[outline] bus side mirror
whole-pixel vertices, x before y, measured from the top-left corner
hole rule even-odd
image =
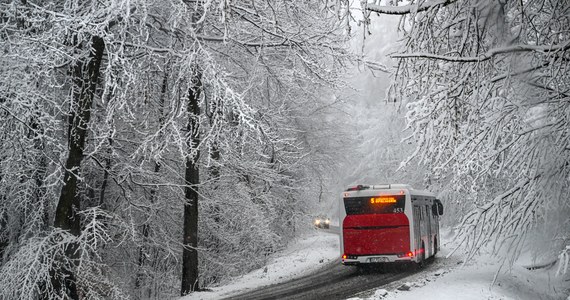
[[[439,215],[443,215],[443,206],[440,200],[438,199],[437,198],[434,204],[434,209],[436,206],[437,210],[437,214]]]

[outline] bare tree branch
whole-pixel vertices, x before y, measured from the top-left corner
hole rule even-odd
[[[446,6],[453,3],[459,0],[435,0],[437,1],[424,2],[420,5],[414,4],[399,6],[383,6],[372,4],[367,4],[366,8],[370,11],[375,12],[382,14],[397,15],[404,15],[409,14],[415,12],[423,12],[436,7],[442,6]]]
[[[488,60],[500,54],[505,54],[525,52],[553,53],[570,49],[570,40],[556,45],[535,46],[537,45],[517,45],[492,49],[478,57],[469,57],[451,56],[439,55],[428,53],[404,53],[391,55],[392,58],[422,58],[455,62],[480,62]]]

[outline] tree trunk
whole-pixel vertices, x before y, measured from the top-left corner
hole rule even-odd
[[[183,230],[183,268],[181,290],[182,296],[199,289],[198,280],[198,254],[196,249],[198,242],[198,194],[199,174],[198,163],[200,152],[197,148],[200,142],[199,125],[199,121],[200,111],[199,102],[201,86],[201,74],[197,71],[192,79],[191,86],[189,90],[187,111],[189,120],[187,126],[189,136],[187,140],[187,145],[189,154],[186,156],[185,187],[184,221]],[[193,157],[191,153],[196,153]]]
[[[142,225],[142,235],[143,237],[141,246],[139,247],[138,270],[135,282],[135,288],[138,289],[145,288],[144,280],[145,276],[144,268],[151,249],[148,245],[149,241],[150,228],[150,224],[146,223]],[[160,93],[159,104],[159,114],[158,123],[160,136],[162,139],[165,122],[164,110],[166,95],[168,91],[168,79],[170,72],[170,62],[168,62],[166,68],[163,79]],[[158,191],[158,186],[156,186],[151,188],[149,201],[151,205],[155,203]],[[155,160],[153,172],[158,176],[161,168],[161,166],[159,162]],[[151,298],[152,291],[147,284],[146,287],[148,294],[146,297]],[[144,298],[144,291],[141,291],[141,298]]]
[[[46,192],[46,188],[44,184],[44,178],[47,172],[47,160],[45,155],[42,155],[45,151],[44,145],[38,133],[44,136],[44,131],[37,117],[32,117],[30,127],[31,129],[28,134],[28,138],[34,140],[34,149],[39,157],[37,164],[36,170],[34,170],[31,177],[34,179],[35,185],[33,204],[29,209],[42,209],[41,227],[43,231],[49,227],[48,205],[47,201],[43,198]]]
[[[91,50],[87,61],[79,61],[74,66],[72,72],[74,87],[68,126],[69,142],[69,152],[65,167],[64,181],[55,214],[54,226],[70,232],[74,235],[80,235],[80,221],[78,213],[80,206],[80,198],[77,193],[78,187],[78,176],[82,161],[87,133],[87,127],[89,123],[92,104],[100,72],[101,63],[105,46],[103,39],[94,35],[91,40]],[[70,299],[79,299],[74,274],[64,266],[59,266],[51,272],[52,282],[56,291],[63,291]],[[69,245],[66,250],[67,257],[71,259],[76,257],[77,245]]]
[[[214,161],[214,165],[209,169],[210,175],[210,181],[213,186],[213,190],[217,190],[219,184],[220,174],[220,168],[218,164],[220,159],[220,152],[218,144],[214,142],[210,153],[210,158]],[[218,205],[214,202],[213,209],[214,215],[213,219],[215,223],[220,223],[220,215],[221,211]],[[218,242],[216,240],[215,244]]]
[[[217,142],[212,142],[210,150],[210,158],[213,162],[212,166],[209,169],[209,181],[211,184],[213,191],[217,190],[221,174],[220,173],[220,168],[219,163],[221,156],[219,146]],[[223,117],[220,105],[217,101],[211,101],[210,108],[211,112],[208,116],[211,128],[216,125],[214,124],[219,121]],[[219,223],[220,221],[220,209],[218,205],[214,202],[213,209],[213,218],[214,222]],[[214,248],[217,243],[217,241],[214,241]],[[212,250],[216,251],[215,249]]]
[[[1,228],[0,235],[0,265],[1,267],[4,263],[4,257],[5,251],[7,247],[9,244],[9,238],[8,240],[9,233],[7,229],[6,230],[7,221],[6,223],[7,217],[7,213],[3,212],[1,216],[0,217],[0,230]],[[4,196],[0,195],[0,201],[4,201],[5,200]]]
[[[112,155],[113,139],[110,137],[108,137],[109,149],[108,147],[107,153],[108,157],[105,160],[103,179],[100,190],[99,199],[99,206],[102,210],[106,210],[107,208],[106,200],[105,199],[106,189],[108,185],[109,177],[109,170],[111,169],[112,159]]]

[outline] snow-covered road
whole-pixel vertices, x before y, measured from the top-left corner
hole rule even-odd
[[[259,289],[225,299],[229,300],[248,299],[252,300],[259,299],[345,299],[363,291],[378,287],[404,278],[419,271],[411,268],[404,270],[390,268],[385,270],[371,269],[363,272],[356,267],[344,266],[340,264],[340,259],[329,263],[319,270],[312,274],[300,278]]]
[[[556,269],[530,271],[518,265],[508,272],[500,275],[494,286],[492,282],[500,263],[496,260],[485,256],[464,265],[459,254],[446,258],[445,255],[449,253],[450,245],[442,245],[442,250],[434,262],[419,271],[410,270],[402,272],[396,270],[383,272],[373,271],[362,273],[353,267],[341,266],[339,259],[339,241],[334,228],[327,230],[318,230],[313,234],[300,238],[283,251],[274,255],[265,267],[229,281],[206,292],[197,292],[183,298],[183,300],[236,299],[347,299],[401,300],[410,299],[522,299],[526,300],[537,299],[570,299],[570,289],[568,276],[555,277],[553,273]]]
[[[216,288],[209,292],[203,292],[195,293],[184,298],[185,300],[198,299],[345,299],[363,291],[369,290],[401,279],[418,272],[418,270],[410,269],[403,269],[368,270],[364,272],[356,267],[350,266],[344,266],[340,263],[338,227],[333,226],[329,229],[319,229],[311,236],[303,238],[271,260],[267,267],[236,279],[229,284]],[[436,262],[428,265],[424,270],[433,269],[438,263]]]

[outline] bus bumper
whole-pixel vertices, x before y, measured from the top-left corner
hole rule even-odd
[[[414,262],[416,258],[412,257],[404,256],[404,257],[396,255],[374,255],[358,256],[354,256],[348,255],[347,257],[342,259],[342,264],[345,265],[373,264],[392,263],[399,263]]]

